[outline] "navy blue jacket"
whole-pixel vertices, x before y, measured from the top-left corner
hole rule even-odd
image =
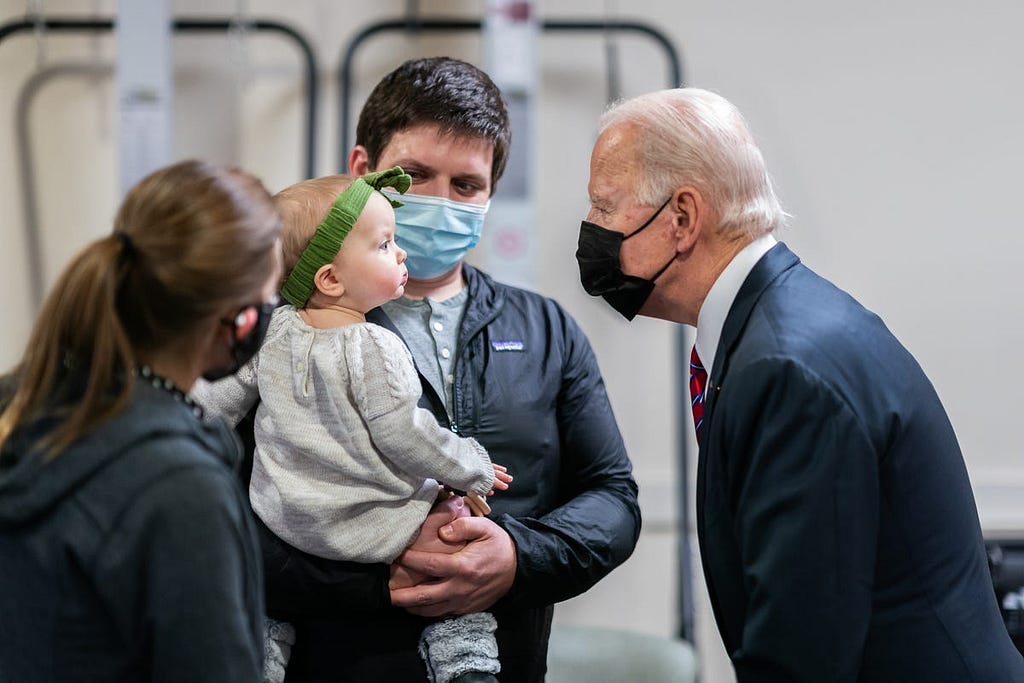
[[[0,454],[0,681],[18,683],[141,681],[196,681],[252,683],[261,679],[264,611],[263,588],[256,533],[246,497],[231,466],[238,463],[238,443],[224,424],[204,424],[169,393],[138,381],[128,408],[48,462],[29,446],[54,420],[45,419],[9,438]]]
[[[492,519],[509,533],[516,545],[518,566],[513,588],[492,610],[497,618],[501,679],[521,683],[543,680],[553,603],[581,594],[628,558],[637,543],[641,523],[636,484],[592,349],[576,322],[553,300],[500,283],[464,264],[469,299],[459,335],[454,366],[454,415],[450,423],[442,401],[424,378],[422,406],[432,410],[441,423],[484,444],[494,462],[505,464],[516,479],[510,489],[491,498]],[[287,680],[357,680],[422,681],[425,674],[415,646],[425,622],[389,605],[387,566],[331,562],[304,555],[282,543],[263,528],[270,615],[294,620],[300,626]],[[367,318],[395,330],[383,312],[376,309]]]
[[[724,324],[707,395],[697,477],[697,520],[705,575],[719,629],[741,683],[776,681],[817,683],[841,681],[1024,682],[1024,662],[1010,641],[996,602],[972,492],[957,438],[933,387],[918,364],[878,318],[846,294],[808,269],[781,243],[758,262],[742,286]]]

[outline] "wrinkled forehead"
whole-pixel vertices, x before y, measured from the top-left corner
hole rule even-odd
[[[601,133],[594,146],[591,157],[588,191],[592,197],[607,197],[635,188],[639,169],[635,143],[635,133],[623,126],[612,126]]]

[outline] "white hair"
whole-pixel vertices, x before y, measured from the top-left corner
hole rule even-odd
[[[724,234],[746,234],[754,238],[784,226],[788,217],[777,198],[762,155],[738,109],[723,97],[709,91],[695,88],[678,88],[650,93],[614,104],[599,120],[599,133],[616,124],[632,126],[637,130],[638,200],[649,205],[661,204],[678,186],[686,184],[694,186],[719,216],[719,229]]]

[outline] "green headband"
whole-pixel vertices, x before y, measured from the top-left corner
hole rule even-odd
[[[396,166],[386,170],[369,173],[357,179],[338,196],[289,275],[281,290],[282,296],[297,309],[305,306],[314,289],[314,278],[317,271],[323,266],[333,261],[346,237],[356,222],[372,193],[388,186],[403,194],[411,187],[411,177],[403,171],[401,167]],[[396,209],[403,203],[383,195]]]

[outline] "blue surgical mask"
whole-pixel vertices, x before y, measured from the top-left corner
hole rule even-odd
[[[404,204],[395,210],[397,244],[407,252],[405,264],[411,277],[418,279],[431,279],[439,276],[453,269],[479,241],[483,224],[490,202],[482,205],[454,201],[440,197],[406,194],[384,193],[400,201]]]

